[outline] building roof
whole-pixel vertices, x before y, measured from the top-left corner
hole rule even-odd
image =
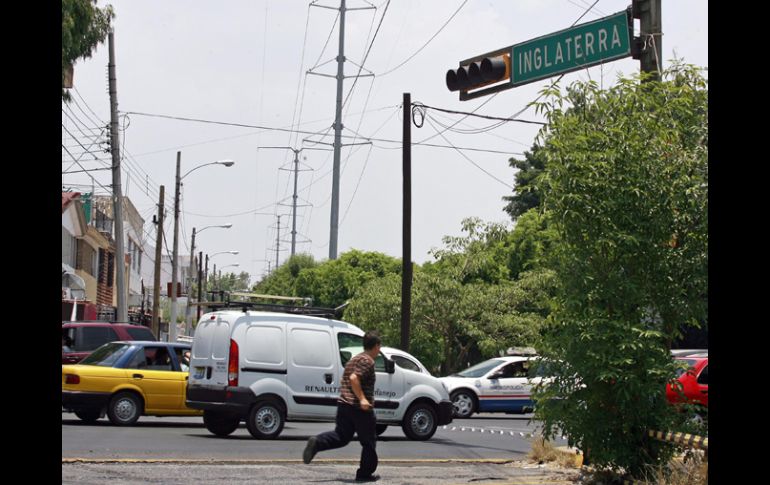
[[[75,200],[79,199],[81,194],[80,192],[62,192],[62,214],[66,210],[70,203],[71,203]]]

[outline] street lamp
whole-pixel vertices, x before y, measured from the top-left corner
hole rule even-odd
[[[190,265],[188,277],[189,278],[188,289],[188,303],[185,310],[185,335],[190,335],[190,331],[192,323],[192,317],[190,314],[190,297],[192,294],[192,283],[194,278],[195,268],[195,246],[196,228],[193,228],[191,243]],[[200,231],[196,231],[199,233],[209,228],[223,228],[228,229],[232,227],[232,223],[227,223],[222,225],[211,225],[203,227]],[[200,281],[198,281],[199,289],[200,291]],[[198,299],[200,303],[200,294]]]
[[[169,340],[173,342],[177,339],[177,328],[176,324],[177,312],[176,304],[177,300],[177,287],[178,283],[177,268],[178,252],[179,200],[181,180],[188,175],[199,168],[210,165],[223,165],[230,168],[235,162],[231,160],[225,160],[207,163],[195,167],[180,177],[181,161],[181,152],[177,151],[174,215],[174,234],[172,264],[172,282],[170,320],[169,325]]]

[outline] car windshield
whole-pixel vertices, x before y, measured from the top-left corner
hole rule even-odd
[[[499,359],[491,359],[470,367],[454,375],[462,377],[469,377],[471,378],[480,377],[484,375],[494,368],[505,362],[505,360]]]
[[[93,365],[98,366],[111,367],[130,349],[131,345],[124,343],[108,343],[98,348],[88,356],[81,361],[80,364],[85,365]]]

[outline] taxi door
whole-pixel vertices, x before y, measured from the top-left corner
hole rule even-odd
[[[482,382],[479,398],[479,410],[493,412],[512,412],[516,413],[523,412],[525,408],[530,408],[534,405],[531,396],[531,384],[528,379],[529,375],[528,368],[530,363],[526,360],[509,363],[491,372]]]
[[[151,414],[155,412],[162,413],[175,413],[185,408],[184,397],[187,373],[179,372],[174,367],[175,363],[170,356],[168,348],[162,345],[156,346],[149,345],[138,349],[126,366],[126,376],[129,382],[141,389],[144,396],[146,413]]]

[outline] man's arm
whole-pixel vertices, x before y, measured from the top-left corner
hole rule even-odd
[[[351,387],[354,393],[359,400],[361,409],[365,411],[368,411],[372,409],[372,406],[366,398],[361,386],[360,380],[358,376],[354,371],[350,375],[350,379]]]

